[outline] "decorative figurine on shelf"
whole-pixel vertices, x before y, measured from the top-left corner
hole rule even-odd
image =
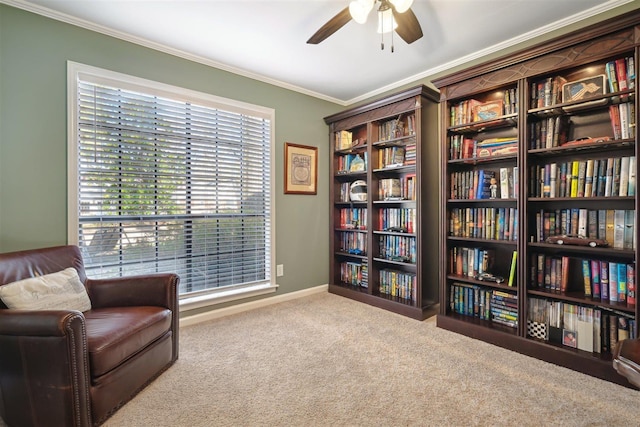
[[[498,187],[497,185],[497,181],[495,177],[491,177],[490,180],[490,198],[492,199],[496,199],[497,197],[497,191]]]

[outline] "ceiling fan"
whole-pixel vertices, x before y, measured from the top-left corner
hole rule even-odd
[[[366,22],[367,17],[376,2],[379,3],[377,10],[378,14],[378,33],[383,34],[389,32],[394,31],[408,44],[412,43],[423,36],[421,27],[414,13],[410,8],[414,0],[353,0],[348,6],[332,18],[315,33],[307,42],[309,44],[317,44],[323,41],[345,25],[352,19],[358,23],[362,24]],[[380,47],[384,50],[384,41]]]

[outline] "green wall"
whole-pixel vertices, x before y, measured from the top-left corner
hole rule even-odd
[[[328,193],[328,129],[321,118],[345,109],[338,105],[190,61],[4,5],[0,4],[0,252],[66,244],[66,64],[69,60],[170,84],[273,108],[276,112],[276,200],[276,264],[284,264],[285,276],[278,279],[280,294],[328,283],[329,272]],[[283,195],[283,159],[285,142],[317,146],[319,157],[318,195],[314,196]],[[613,10],[471,63],[404,85],[429,84],[432,78],[504,55],[536,43],[637,8],[640,2],[634,1]]]
[[[276,264],[284,264],[284,276],[278,279],[278,294],[290,292],[328,283],[329,272],[328,161],[328,129],[322,118],[343,109],[339,105],[183,59],[5,5],[0,5],[0,252],[67,244],[67,178],[66,161],[67,127],[66,69],[68,60],[272,108],[276,111],[275,141],[276,215]],[[318,193],[314,196],[300,195],[284,195],[283,190],[283,162],[285,141],[318,147],[319,161]]]

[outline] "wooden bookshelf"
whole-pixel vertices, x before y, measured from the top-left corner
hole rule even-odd
[[[438,245],[428,234],[438,229],[438,170],[437,91],[423,86],[418,86],[373,102],[324,118],[330,129],[329,142],[331,147],[330,222],[330,292],[421,320],[435,313],[438,300]],[[361,196],[362,185],[357,185],[352,197],[351,184],[358,182],[366,185],[366,199]],[[367,163],[364,171],[359,160],[352,167],[354,159],[362,159]]]
[[[638,305],[632,300],[638,292],[618,283],[615,290],[625,292],[623,298],[612,295],[611,282],[605,295],[600,268],[614,269],[629,281],[637,282],[638,251],[636,245],[638,234],[635,216],[639,205],[635,181],[637,174],[637,78],[639,54],[640,11],[636,11],[433,81],[440,92],[441,145],[440,232],[440,304],[437,319],[438,326],[626,386],[631,385],[611,367],[611,349],[617,339],[637,338]],[[596,247],[550,243],[548,237],[577,231],[592,240],[605,237],[609,245]],[[506,183],[509,193],[492,193],[485,176],[499,176],[504,169],[512,172]],[[501,284],[477,279],[482,270],[505,279]],[[514,250],[517,254],[512,287],[507,284]],[[567,339],[569,332],[577,333],[576,347]],[[618,222],[608,218],[618,213]],[[517,143],[508,147],[511,138]]]

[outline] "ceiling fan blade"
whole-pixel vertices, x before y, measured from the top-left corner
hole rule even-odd
[[[393,12],[394,18],[398,25],[396,32],[408,45],[419,39],[423,36],[421,27],[415,15],[411,9],[409,9],[403,13],[396,12],[394,7]]]
[[[317,31],[307,42],[309,44],[317,44],[323,41],[342,27],[352,19],[348,7],[344,9],[332,18]]]

